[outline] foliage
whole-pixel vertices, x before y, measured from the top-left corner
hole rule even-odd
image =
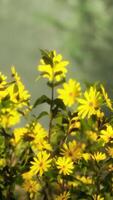
[[[25,88],[21,80],[14,67],[12,67],[12,77],[11,81],[8,81],[6,76],[0,73],[0,195],[3,200],[25,199],[44,200],[69,200],[67,199],[78,200],[109,200],[113,198],[113,119],[112,115],[113,109],[112,102],[102,84],[97,84],[89,85],[84,92],[81,88],[80,83],[76,80],[70,79],[66,81],[67,66],[69,62],[64,60],[61,55],[56,53],[56,51],[49,51],[41,51],[42,55],[38,69],[40,72],[40,77],[46,78],[48,86],[51,92],[51,97],[43,95],[36,100],[32,106],[30,104],[30,94]],[[31,111],[39,106],[45,102],[50,108],[50,112],[43,111],[37,116],[33,115]],[[39,119],[46,115],[49,119],[48,129],[46,130],[40,122]],[[21,127],[17,127],[17,124],[25,117],[26,124]]]

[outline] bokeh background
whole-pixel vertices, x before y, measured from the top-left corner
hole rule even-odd
[[[46,93],[44,82],[35,81],[38,75],[36,68],[40,57],[40,49],[56,49],[60,53],[62,53],[64,58],[70,61],[69,71],[70,71],[68,76],[75,78],[83,83],[88,82],[100,81],[105,84],[111,95],[113,94],[113,0],[38,0],[0,0],[0,71],[4,72],[6,75],[10,76],[10,69],[11,65],[15,65],[25,84],[32,95],[32,99],[33,101],[44,92]]]

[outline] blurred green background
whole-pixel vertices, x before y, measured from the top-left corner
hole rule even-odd
[[[68,76],[75,78],[83,83],[87,81],[92,82],[100,80],[106,85],[111,94],[113,93],[113,17],[113,0],[38,0],[0,0],[0,70],[9,76],[11,65],[15,65],[17,70],[22,77],[23,80],[32,95],[33,102],[41,93],[47,92],[43,81],[36,82],[35,80],[38,75],[36,68],[40,57],[40,48],[45,49],[55,49],[62,54],[65,59],[69,59],[70,63]]]

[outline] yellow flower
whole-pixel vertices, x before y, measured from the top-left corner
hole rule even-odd
[[[70,193],[65,191],[64,192],[56,197],[55,200],[68,200],[70,197]]]
[[[91,177],[81,176],[77,175],[76,178],[78,180],[85,184],[92,184],[92,182],[93,182]]]
[[[10,110],[8,113],[7,111],[2,115],[0,117],[0,125],[1,123],[3,127],[6,128],[10,128],[12,126],[17,125],[15,124],[19,123],[20,119],[20,114],[15,110]]]
[[[106,104],[110,110],[113,110],[112,103],[108,96],[107,92],[106,92],[104,87],[101,83],[101,87],[100,85],[102,92],[103,96],[106,103]]]
[[[80,96],[81,92],[81,90],[80,83],[74,80],[70,79],[69,79],[68,83],[64,83],[63,85],[63,89],[61,89],[61,88],[56,91],[60,94],[59,95],[58,98],[62,99],[65,105],[70,107],[71,106],[76,102],[78,97]]]
[[[14,131],[14,144],[18,144],[20,140],[22,140],[24,135],[28,132],[27,128],[23,128],[25,127],[21,128],[15,128]]]
[[[33,199],[34,199],[34,194],[40,190],[41,188],[40,184],[36,181],[34,180],[29,180],[31,179],[28,180],[26,179],[23,184],[22,187],[23,185],[24,190],[30,194],[30,198]]]
[[[110,157],[111,156],[113,159],[113,147],[110,147],[106,148],[106,149]]]
[[[82,155],[82,159],[83,157],[85,161],[88,161],[90,158],[90,153],[83,153]]]
[[[0,72],[0,89],[4,87],[7,83],[6,81],[7,77],[5,76]]]
[[[32,167],[31,165],[31,169],[30,167],[32,173],[35,175],[35,174],[39,173],[40,176],[42,176],[44,172],[48,171],[49,167],[50,169],[51,164],[50,164],[52,160],[51,158],[50,160],[50,154],[45,151],[42,151],[38,153],[37,156],[38,157],[34,157],[34,161],[31,161]]]
[[[106,130],[101,130],[101,132],[100,139],[101,139],[106,143],[108,143],[112,138],[113,140],[113,127],[111,125],[107,124],[106,127],[107,127]]]
[[[80,159],[82,155],[83,149],[84,151],[85,145],[84,144],[78,143],[74,140],[73,141],[68,143],[69,144],[64,143],[63,146],[62,150],[61,148],[62,153],[61,154],[66,157],[70,157],[73,161]]]
[[[87,116],[89,118],[93,115],[97,114],[97,110],[99,109],[101,97],[100,92],[96,91],[96,88],[91,86],[89,90],[87,91],[85,91],[84,95],[84,99],[78,99],[78,101],[80,104],[78,107],[78,115],[82,117],[83,118],[85,118]]]
[[[32,142],[31,143],[31,147],[36,154],[39,149],[41,151],[45,149],[46,150],[50,150],[51,152],[52,148],[50,144],[49,144],[47,140],[48,134],[46,130],[44,129],[40,123],[37,123],[37,124],[33,126],[33,133],[34,133]]]
[[[68,157],[59,157],[56,162],[57,166],[57,167],[59,170],[59,174],[69,175],[70,174],[73,172],[74,166],[72,160]]]
[[[35,154],[39,153],[37,152],[39,151],[46,150],[51,151],[52,149],[51,145],[44,139],[41,140],[35,139],[31,142],[31,147]]]
[[[96,132],[89,130],[87,132],[86,130],[86,135],[88,139],[88,140],[95,141],[97,140],[98,136]]]
[[[96,200],[104,200],[103,196],[102,198],[101,195],[93,195],[93,199]]]
[[[32,171],[29,171],[22,174],[23,179],[27,181],[28,179],[28,182],[31,178],[32,180],[33,174],[30,172]]]
[[[98,162],[106,159],[106,154],[101,152],[98,152],[94,153],[92,156],[91,154],[91,158],[97,161]]]
[[[67,71],[66,67],[69,63],[68,61],[62,60],[62,55],[58,54],[57,56],[56,51],[47,51],[41,54],[44,54],[42,55],[42,59],[40,61],[40,66],[39,64],[38,69],[41,73],[42,77],[49,79],[50,82],[55,81],[59,81],[63,79],[64,78],[65,78]]]
[[[28,105],[29,99],[30,99],[30,95],[26,89],[25,88],[25,87],[21,81],[21,80],[16,71],[14,67],[11,68],[11,69],[13,77],[15,81],[15,82],[10,85],[7,89],[10,96],[11,101],[16,104],[16,106],[20,107],[20,108],[24,106]]]

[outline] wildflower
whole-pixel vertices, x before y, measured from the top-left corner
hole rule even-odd
[[[80,96],[81,92],[81,90],[80,83],[74,80],[70,79],[69,79],[68,83],[64,83],[63,85],[63,89],[61,89],[61,88],[56,91],[60,94],[59,95],[58,98],[62,99],[65,105],[70,107],[71,106],[76,102],[78,97]]]
[[[26,171],[28,172],[24,172],[22,175],[22,177],[24,180],[28,180],[32,179],[33,175],[31,171]]]
[[[98,162],[106,159],[106,154],[101,152],[96,152],[98,153],[94,153],[92,156],[91,154],[91,158],[97,161]]]
[[[110,110],[113,110],[112,103],[109,97],[108,96],[107,92],[106,92],[104,87],[101,83],[101,87],[100,85],[102,92],[103,96],[106,103],[106,104]]]
[[[88,161],[90,158],[90,153],[83,153],[82,155],[82,159],[83,157],[85,161]]]
[[[23,128],[25,127],[21,128],[15,128],[14,131],[14,142],[13,140],[14,144],[18,144],[20,141],[21,140],[22,140],[24,135],[28,132],[27,128]]]
[[[91,86],[89,90],[87,91],[85,91],[84,95],[84,99],[78,99],[78,101],[80,104],[78,107],[78,115],[82,117],[83,118],[85,118],[87,116],[89,118],[93,115],[97,114],[97,110],[99,109],[101,97],[100,92],[96,91],[96,88]]]
[[[34,194],[39,191],[41,187],[39,183],[35,180],[30,180],[32,179],[26,180],[28,179],[24,180],[23,185],[22,185],[24,189],[24,190],[30,194],[30,199],[34,199]]]
[[[57,82],[63,79],[64,78],[65,78],[67,71],[66,67],[69,63],[68,61],[62,60],[62,55],[58,54],[57,56],[56,51],[46,51],[42,53],[42,59],[40,61],[40,65],[39,63],[38,69],[41,73],[42,77],[49,79],[50,82],[57,81]]]
[[[74,166],[72,160],[68,157],[59,157],[56,162],[57,166],[58,170],[59,168],[59,173],[62,174],[67,175],[71,174],[73,169],[74,169]]]
[[[93,182],[91,177],[81,176],[77,175],[76,178],[78,180],[84,184],[92,184],[92,182]]]
[[[104,200],[103,196],[102,198],[101,196],[102,195],[93,195],[94,200]]]
[[[101,139],[106,143],[108,143],[112,138],[113,140],[113,127],[111,125],[107,124],[106,126],[106,130],[101,130],[100,134],[101,132],[100,139]]]
[[[113,147],[109,147],[105,149],[107,150],[107,152],[109,155],[110,156],[113,158]]]
[[[48,171],[49,167],[50,169],[51,164],[50,164],[52,160],[51,158],[50,160],[50,154],[45,151],[42,151],[38,153],[37,156],[38,157],[34,157],[34,161],[31,161],[32,167],[31,165],[31,169],[30,167],[32,173],[35,175],[35,174],[39,173],[40,176],[42,176],[44,172]]]
[[[17,125],[15,124],[19,123],[20,119],[20,114],[15,110],[9,110],[9,112],[7,112],[7,109],[6,112],[3,112],[5,113],[0,116],[0,125],[1,123],[3,127],[6,128],[10,128],[12,126]]]
[[[70,197],[70,193],[65,191],[64,192],[56,197],[55,200],[68,200]]]
[[[87,132],[86,130],[86,135],[88,139],[88,140],[95,141],[97,140],[98,136],[96,132],[89,130]]]
[[[68,143],[69,144],[64,143],[63,146],[62,150],[61,148],[62,153],[61,154],[66,157],[70,157],[73,161],[80,159],[82,155],[83,150],[85,147],[85,145],[80,143],[77,143],[74,139],[73,141]]]
[[[10,96],[11,101],[17,105],[18,105],[19,109],[20,108],[24,106],[27,106],[30,98],[30,94],[28,92],[25,88],[25,87],[21,81],[21,80],[14,67],[11,68],[13,77],[15,81],[15,82],[10,85],[7,90],[9,91],[7,92],[11,95]]]
[[[5,76],[0,72],[0,89],[4,87],[7,83],[6,81],[7,77]]]
[[[31,143],[31,147],[36,154],[37,150],[40,150],[41,151],[45,149],[46,150],[50,150],[51,152],[52,148],[50,144],[49,144],[47,140],[48,134],[46,130],[44,129],[40,123],[37,123],[37,124],[33,126],[33,133],[34,133],[32,142]]]

